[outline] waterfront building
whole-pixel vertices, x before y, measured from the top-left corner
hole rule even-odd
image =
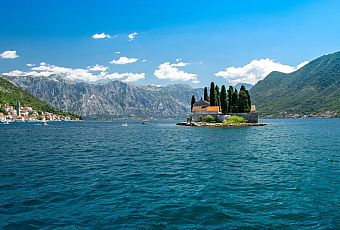
[[[217,114],[221,113],[220,111],[220,107],[218,106],[210,106],[210,104],[209,102],[204,100],[200,100],[193,104],[192,112],[195,114]]]

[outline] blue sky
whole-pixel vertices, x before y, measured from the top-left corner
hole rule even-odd
[[[23,75],[29,73],[46,76],[50,73],[59,73],[78,80],[94,81],[102,78],[134,81],[139,84],[148,84],[165,85],[173,83],[186,83],[196,87],[203,87],[213,80],[219,84],[235,84],[239,82],[255,83],[273,70],[288,72],[295,70],[314,58],[340,50],[340,2],[336,0],[325,0],[245,1],[189,1],[92,1],[60,0],[56,1],[28,0],[0,0],[1,17],[0,24],[0,73],[9,73],[14,70]],[[94,39],[93,35],[103,33],[111,38]],[[134,32],[138,33],[130,42],[128,35]],[[92,69],[97,64],[103,68]],[[32,63],[36,66],[26,66]]]

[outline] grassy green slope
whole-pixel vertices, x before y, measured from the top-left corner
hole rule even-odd
[[[254,103],[256,103],[258,111],[264,115],[275,114],[279,114],[283,112],[305,114],[332,111],[340,114],[340,52],[339,52],[323,56],[311,62],[299,70],[289,74],[277,72],[272,72],[263,80],[258,82],[250,91]]]

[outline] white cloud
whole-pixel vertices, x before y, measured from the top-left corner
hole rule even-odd
[[[122,53],[119,51],[114,52],[117,54],[118,54]]]
[[[143,59],[145,60],[140,61],[142,62],[143,62],[143,63],[147,61],[148,60]]]
[[[300,69],[301,68],[310,62],[306,61],[305,61],[301,63],[296,66],[296,70]]]
[[[120,65],[133,63],[138,61],[138,58],[131,58],[125,57],[121,57],[118,59],[114,60],[109,63],[114,64],[118,64]]]
[[[154,71],[154,74],[158,79],[176,81],[192,81],[192,83],[199,83],[198,79],[196,74],[184,72],[184,71],[179,69],[178,67],[183,67],[187,65],[188,65],[188,63],[180,62],[173,64],[172,65],[169,61],[159,65],[158,69]]]
[[[27,64],[26,65],[26,66],[31,67],[35,66],[35,64],[31,64],[29,63]]]
[[[3,75],[8,76],[22,76],[26,75],[26,72],[25,72],[18,70],[12,70],[14,71],[10,71],[9,73],[3,73]]]
[[[124,79],[121,81],[126,82],[131,82],[146,78],[145,77],[145,73],[123,73],[121,74],[117,73],[107,74],[106,77],[108,79]]]
[[[228,80],[231,84],[244,83],[256,84],[260,80],[264,79],[269,73],[273,71],[277,71],[285,73],[290,73],[297,70],[309,62],[306,61],[300,64],[295,67],[293,66],[285,65],[268,58],[265,59],[254,60],[247,64],[241,67],[229,67],[224,70],[215,73],[215,76],[222,77]]]
[[[99,33],[101,34],[96,34],[92,35],[93,40],[94,39],[98,39],[111,38],[111,36],[107,34],[103,33]]]
[[[107,79],[117,79],[121,80],[125,82],[130,82],[139,80],[145,78],[145,73],[109,73],[105,71],[109,68],[107,67],[98,65],[98,64],[94,66],[90,66],[85,69],[78,68],[78,69],[63,67],[47,64],[43,61],[39,66],[35,66],[30,69],[30,71],[26,72],[18,70],[14,70],[7,73],[3,73],[3,75],[8,76],[22,76],[45,77],[51,77],[54,75],[67,79],[77,81],[94,82]]]
[[[162,87],[161,85],[157,84],[150,84],[150,86],[154,86],[159,88]]]
[[[174,64],[171,64],[172,67],[183,67],[189,64],[187,63],[182,62],[178,62]]]
[[[129,34],[128,37],[128,41],[131,41],[129,42],[133,41],[138,34],[137,32],[133,32]]]
[[[4,52],[0,54],[0,57],[4,59],[13,59],[19,57],[16,52],[17,51],[13,51],[9,50],[8,51],[4,51]]]
[[[125,82],[132,82],[146,78],[145,77],[145,73],[138,73],[140,74],[136,73],[138,74],[134,73],[127,73],[127,74],[123,76],[127,77],[122,81]]]
[[[103,72],[107,71],[108,67],[96,64],[95,66],[89,66],[86,68],[90,71],[94,72],[96,71]]]

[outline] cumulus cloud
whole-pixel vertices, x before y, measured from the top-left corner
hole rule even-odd
[[[93,39],[98,39],[111,38],[111,36],[107,34],[103,33],[97,34],[97,33],[93,35],[92,36]]]
[[[35,66],[35,64],[31,64],[29,63],[27,64],[26,65],[26,66],[31,67]]]
[[[131,58],[125,57],[121,57],[115,60],[113,60],[109,63],[114,64],[118,64],[120,65],[133,63],[138,61],[138,58]]]
[[[88,66],[87,68],[88,70],[93,72],[97,71],[104,72],[108,69],[108,67],[96,64],[95,66]]]
[[[107,74],[106,77],[108,79],[124,79],[121,81],[126,82],[131,82],[146,78],[145,77],[145,73],[123,73],[121,74],[117,73]]]
[[[256,84],[260,80],[264,79],[269,73],[273,71],[277,71],[285,73],[290,73],[302,67],[308,63],[307,61],[301,63],[295,67],[283,64],[280,63],[268,58],[264,59],[254,60],[247,64],[241,67],[229,67],[224,70],[215,73],[215,76],[222,77],[228,80],[231,84],[244,83]]]
[[[133,32],[129,34],[128,37],[128,41],[131,41],[129,42],[133,41],[138,34],[137,32]]]
[[[3,73],[3,75],[8,76],[22,76],[45,77],[51,77],[55,75],[69,80],[90,82],[94,82],[107,79],[114,80],[114,79],[121,80],[124,82],[130,82],[139,80],[145,78],[145,73],[109,73],[105,71],[109,68],[101,65],[90,66],[85,69],[77,68],[76,69],[72,68],[63,67],[52,65],[42,62],[39,66],[35,66],[31,67],[30,71],[25,72],[18,70],[14,70],[7,73]]]
[[[296,66],[296,70],[300,69],[301,68],[310,62],[306,61],[305,61],[301,63]]]
[[[184,72],[184,71],[179,69],[178,67],[183,67],[187,65],[188,65],[188,63],[180,62],[172,64],[170,62],[166,62],[164,63],[159,65],[158,69],[154,71],[154,74],[158,79],[176,81],[192,81],[192,83],[199,83],[198,79],[196,74]]]
[[[16,52],[16,51],[9,50],[7,51],[2,52],[4,53],[0,53],[0,57],[4,59],[13,59],[19,57]]]

